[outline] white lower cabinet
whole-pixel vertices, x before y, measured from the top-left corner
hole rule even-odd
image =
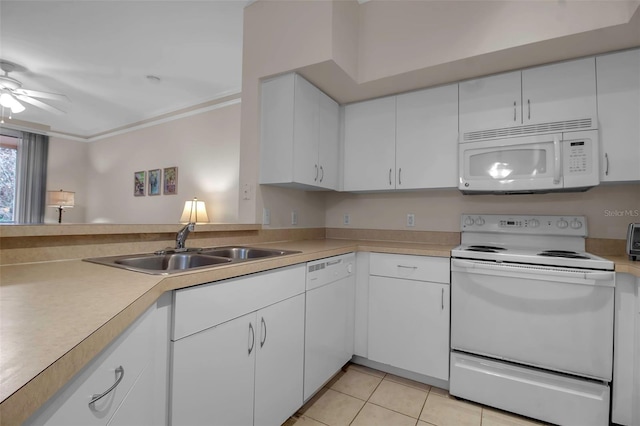
[[[253,425],[254,370],[255,366],[254,352],[255,346],[255,312],[201,332],[173,343],[171,424],[176,425],[202,425],[206,424],[235,425]]]
[[[141,425],[167,424],[167,394],[168,320],[170,313],[169,295],[162,297],[82,370],[62,389],[24,423],[26,425]],[[93,403],[89,401],[102,393],[106,395]]]
[[[304,326],[305,294],[299,295],[258,311],[256,320],[258,329],[256,341],[255,399],[254,408],[254,425],[280,425],[302,405],[303,384],[304,346]]]
[[[368,356],[370,360],[442,380],[448,380],[449,368],[449,323],[450,317],[449,258],[442,258],[372,253],[370,260],[368,321]]]
[[[303,384],[305,277],[304,264],[272,271],[176,291],[174,298],[174,329],[171,401],[171,425],[280,425],[302,405]],[[225,309],[217,309],[216,304],[225,305]],[[256,298],[255,294],[270,295]]]

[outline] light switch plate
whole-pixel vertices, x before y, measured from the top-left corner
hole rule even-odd
[[[265,225],[269,225],[270,223],[270,210],[267,208],[263,208],[263,217],[262,224]]]

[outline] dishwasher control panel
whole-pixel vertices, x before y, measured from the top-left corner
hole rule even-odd
[[[355,253],[351,253],[343,255],[335,256],[314,261],[307,263],[306,280],[306,289],[308,290],[322,286],[347,277],[351,275],[355,272]]]

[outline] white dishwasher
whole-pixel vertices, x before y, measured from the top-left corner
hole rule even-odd
[[[305,366],[304,371],[304,400],[306,401],[314,394],[346,363],[350,360],[354,352],[354,315],[355,293],[355,254],[348,254],[327,258],[307,263],[306,288]]]

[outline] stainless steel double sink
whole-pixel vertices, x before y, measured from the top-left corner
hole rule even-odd
[[[275,249],[234,246],[226,247],[176,250],[170,249],[159,251],[155,253],[115,256],[82,259],[89,262],[150,274],[169,274],[207,268],[235,263],[299,253],[301,252]]]

